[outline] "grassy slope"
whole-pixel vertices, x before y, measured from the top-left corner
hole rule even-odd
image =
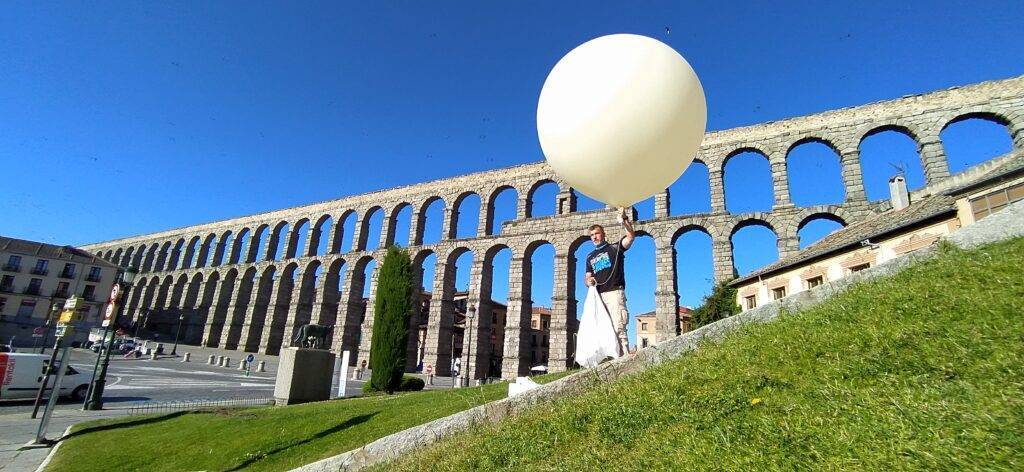
[[[484,403],[502,398],[507,394],[507,383],[479,387],[339,400],[285,407],[176,414],[90,422],[77,426],[47,468],[54,471],[131,470],[164,471],[202,470],[285,470],[350,450],[387,435]],[[565,373],[542,376],[540,382],[554,380]]]
[[[383,468],[387,470],[443,470],[515,468],[519,470],[680,469],[762,470],[767,469],[867,469],[1024,470],[1024,238],[971,252],[948,250],[940,258],[888,279],[860,286],[814,309],[788,316],[783,322],[754,326],[718,345],[574,398],[539,407],[515,419],[462,434]]]

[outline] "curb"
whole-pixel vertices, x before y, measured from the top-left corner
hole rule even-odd
[[[57,441],[41,464],[35,469],[35,472],[43,472],[54,456],[63,443],[63,439],[69,435],[71,430],[74,425],[69,425],[61,436]]]

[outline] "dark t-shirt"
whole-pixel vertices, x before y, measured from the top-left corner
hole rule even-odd
[[[595,248],[587,257],[586,268],[588,272],[592,273],[596,280],[598,292],[602,293],[613,290],[625,288],[624,265],[624,254],[626,250],[622,248],[622,240],[612,244],[605,244],[599,248]]]

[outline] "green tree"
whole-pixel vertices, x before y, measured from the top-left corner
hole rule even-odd
[[[395,246],[389,246],[378,275],[371,342],[370,363],[372,374],[370,381],[364,388],[368,391],[383,391],[391,393],[400,388],[405,365],[409,321],[413,305],[412,300],[412,266],[410,258],[405,251]]]
[[[693,329],[706,325],[733,315],[740,312],[740,308],[736,303],[736,289],[729,286],[727,282],[723,282],[716,285],[711,293],[705,297],[703,304],[692,312],[691,317]]]

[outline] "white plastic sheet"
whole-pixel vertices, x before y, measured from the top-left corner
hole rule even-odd
[[[575,360],[580,366],[587,368],[595,366],[607,357],[615,358],[619,357],[618,346],[618,341],[611,318],[595,287],[590,287],[585,300],[577,336]]]
[[[511,397],[535,388],[540,386],[528,377],[517,377],[516,382],[509,384],[509,389],[508,396]]]

